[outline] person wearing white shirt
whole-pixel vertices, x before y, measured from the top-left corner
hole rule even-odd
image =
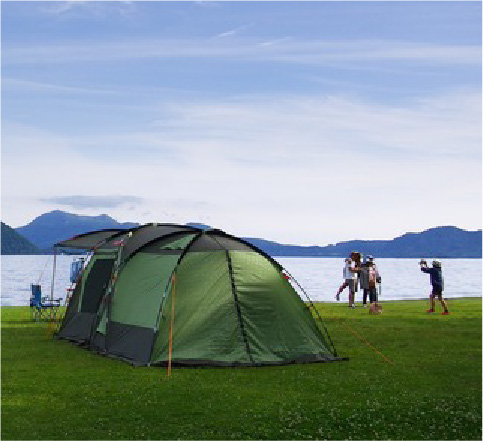
[[[355,308],[354,300],[355,298],[355,294],[358,278],[358,271],[355,262],[353,262],[351,258],[345,258],[345,264],[343,272],[344,283],[340,286],[335,298],[339,301],[340,299],[340,295],[347,286],[349,289],[349,307]]]

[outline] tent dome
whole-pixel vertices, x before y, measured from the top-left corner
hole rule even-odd
[[[253,366],[308,362],[331,361],[339,359],[328,334],[319,327],[309,308],[301,298],[278,262],[254,246],[220,230],[170,224],[149,224],[130,230],[106,230],[87,233],[59,243],[57,247],[84,248],[92,251],[91,259],[78,279],[57,337],[77,342],[103,354],[118,357],[137,365],[165,365],[169,361],[178,365]]]

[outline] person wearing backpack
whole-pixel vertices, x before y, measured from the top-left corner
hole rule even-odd
[[[375,274],[376,279],[375,280],[376,284],[381,284],[381,277],[379,273],[378,269],[374,261],[374,256],[368,255],[364,262],[361,266],[360,277],[360,286],[363,291],[363,295],[362,306],[365,307],[367,306],[367,300],[369,296],[369,302],[371,302],[370,297],[370,289],[378,287],[376,286],[378,285],[370,286],[370,275]],[[378,302],[377,289],[376,291],[376,302]],[[382,309],[379,305],[377,309]],[[374,292],[373,295],[374,298]]]
[[[373,258],[369,258],[369,255],[365,265],[361,269],[361,285],[364,291],[364,297],[369,296],[369,300],[370,304],[369,313],[372,314],[380,314],[382,309],[378,302],[377,287],[377,283],[379,283],[381,279],[378,271],[374,263]]]

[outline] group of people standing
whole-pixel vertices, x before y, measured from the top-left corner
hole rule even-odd
[[[349,294],[348,299],[349,307],[355,308],[355,295],[359,287],[363,290],[363,295],[362,306],[367,307],[367,298],[369,297],[370,306],[369,311],[370,314],[381,314],[382,308],[378,302],[379,293],[377,288],[381,289],[381,277],[377,267],[374,261],[374,257],[369,255],[361,262],[362,258],[360,253],[356,252],[352,252],[350,257],[346,258],[343,273],[344,282],[339,288],[335,296],[338,302],[340,299],[340,295],[345,288],[349,288]],[[444,285],[440,261],[435,259],[432,263],[432,268],[429,268],[425,260],[421,260],[420,265],[421,271],[430,275],[430,281],[432,286],[432,290],[430,296],[430,308],[426,312],[430,314],[435,313],[435,299],[438,299],[443,309],[442,315],[448,315],[449,311],[446,303],[442,296]]]
[[[363,261],[361,254],[357,252],[352,252],[350,257],[346,258],[343,273],[344,282],[340,287],[336,295],[336,299],[340,301],[340,295],[345,288],[349,287],[349,307],[355,308],[355,294],[358,290],[359,286],[363,291],[363,297],[362,306],[367,307],[367,297],[370,303],[369,314],[379,314],[383,311],[378,301],[378,292],[377,288],[381,283],[381,277],[374,261],[374,256],[368,255]]]

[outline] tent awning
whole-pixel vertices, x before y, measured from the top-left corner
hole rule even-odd
[[[118,234],[127,231],[123,229],[107,229],[105,230],[99,230],[78,235],[66,240],[59,242],[54,245],[56,247],[60,247],[82,249],[93,249],[100,243]]]

